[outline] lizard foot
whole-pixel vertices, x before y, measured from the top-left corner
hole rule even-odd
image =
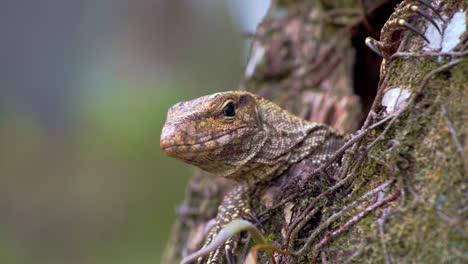
[[[212,264],[223,263],[224,256],[229,264],[235,264],[234,260],[233,251],[236,245],[234,236],[243,231],[249,231],[253,238],[255,243],[260,244],[265,244],[263,237],[253,222],[262,228],[261,224],[252,212],[248,204],[245,194],[248,188],[247,186],[240,185],[233,188],[224,198],[218,209],[218,213],[216,217],[216,223],[209,233],[202,249],[195,252],[185,258],[181,263],[189,263],[197,258],[199,264]]]
[[[422,0],[412,1],[406,0],[399,4],[395,11],[384,25],[381,31],[380,42],[370,37],[366,37],[365,43],[371,50],[386,60],[389,60],[390,56],[395,52],[399,41],[399,35],[402,31],[409,30],[421,36],[426,42],[430,42],[423,33],[408,21],[413,18],[421,16],[433,24],[436,29],[441,33],[441,29],[432,17],[427,12],[422,9],[422,6],[427,7],[443,21],[443,20],[438,11],[427,2]],[[419,2],[422,5],[418,5],[413,2]]]
[[[181,264],[186,264],[196,260],[200,263],[213,264],[223,263],[223,248],[225,252],[226,259],[229,264],[234,264],[233,250],[234,244],[233,236],[243,231],[248,231],[251,235],[255,244],[265,245],[265,241],[263,236],[259,230],[255,226],[255,225],[248,221],[240,219],[235,219],[222,228],[215,236],[213,240],[209,242],[201,249],[184,258],[181,262]],[[272,257],[270,248],[278,249],[270,246],[267,250],[274,264],[275,263]]]

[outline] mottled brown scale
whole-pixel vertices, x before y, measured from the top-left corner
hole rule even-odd
[[[343,137],[335,130],[323,124],[313,123],[304,120],[290,113],[271,102],[263,98],[248,92],[232,91],[205,96],[188,102],[179,103],[170,108],[167,115],[167,120],[162,131],[160,143],[161,148],[169,155],[207,171],[230,179],[238,183],[225,197],[218,210],[216,224],[210,231],[204,246],[209,244],[224,226],[234,219],[239,218],[253,221],[247,195],[249,189],[257,183],[267,181],[280,174],[292,165],[301,161],[307,157],[319,166],[343,144]],[[206,259],[199,259],[203,263],[222,263],[224,251],[222,247],[210,253]],[[229,102],[233,104],[235,111],[235,116],[226,116],[223,110]],[[231,249],[234,241],[231,239],[226,242],[224,249]]]

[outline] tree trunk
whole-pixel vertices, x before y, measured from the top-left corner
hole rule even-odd
[[[305,119],[329,124],[345,133],[354,133],[337,157],[341,159],[341,168],[335,172],[307,168],[307,164],[299,163],[270,183],[259,185],[252,194],[252,208],[262,223],[266,239],[272,244],[295,255],[274,255],[278,263],[383,263],[463,263],[466,258],[468,233],[466,224],[467,184],[465,173],[468,165],[466,141],[468,134],[465,127],[468,80],[466,13],[466,2],[453,0],[432,3],[444,19],[443,23],[430,9],[424,8],[442,27],[441,41],[430,30],[430,23],[423,19],[409,20],[412,24],[421,29],[430,40],[430,45],[416,34],[406,31],[402,33],[397,51],[386,65],[386,69],[379,82],[380,59],[364,46],[364,38],[375,34],[373,29],[379,29],[392,12],[396,1],[356,1],[363,5],[336,0],[332,1],[279,1],[259,27],[253,41],[250,58],[240,88],[264,96]],[[233,185],[225,180],[197,170],[190,183],[162,263],[178,263],[182,257],[201,247],[209,220],[215,217],[218,206],[223,196]],[[237,259],[242,259],[247,251],[236,250]],[[267,263],[266,257],[260,253],[258,263]]]

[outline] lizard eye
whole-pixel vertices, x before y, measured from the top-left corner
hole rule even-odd
[[[223,111],[224,116],[230,117],[234,117],[235,115],[235,108],[233,102],[230,102],[224,106]]]

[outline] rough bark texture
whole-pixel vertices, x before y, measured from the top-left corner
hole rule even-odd
[[[251,56],[240,88],[257,93],[309,120],[327,123],[344,132],[354,134],[353,141],[342,158],[342,168],[338,171],[323,170],[319,172],[307,167],[307,162],[299,163],[270,183],[261,185],[252,193],[252,206],[263,224],[267,240],[282,249],[295,252],[296,256],[276,255],[277,263],[307,263],[311,262],[334,263],[463,263],[467,257],[467,183],[466,174],[468,149],[464,146],[468,135],[465,125],[468,87],[467,28],[458,46],[444,57],[434,50],[423,51],[424,41],[417,35],[404,32],[398,52],[408,52],[405,57],[395,55],[378,85],[380,60],[364,47],[364,37],[373,34],[365,29],[370,26],[378,30],[395,6],[395,1],[364,1],[364,7],[350,1],[280,1],[282,15],[277,15],[277,9],[271,11],[257,30],[252,47]],[[231,186],[228,181],[197,171],[187,189],[187,193],[162,263],[178,263],[182,256],[199,248],[203,243],[206,225],[214,216],[222,197]],[[402,99],[407,95],[406,106],[399,106],[401,111],[392,112],[381,104],[383,98],[395,87]],[[447,22],[460,9],[466,15],[466,3],[459,1],[439,1],[439,9]],[[240,256],[250,249],[248,244],[235,252]],[[424,20],[415,24],[424,29],[428,25]],[[265,263],[264,255],[260,254],[259,263]],[[363,10],[367,10],[367,19],[362,16]],[[383,119],[381,126],[372,125]]]

